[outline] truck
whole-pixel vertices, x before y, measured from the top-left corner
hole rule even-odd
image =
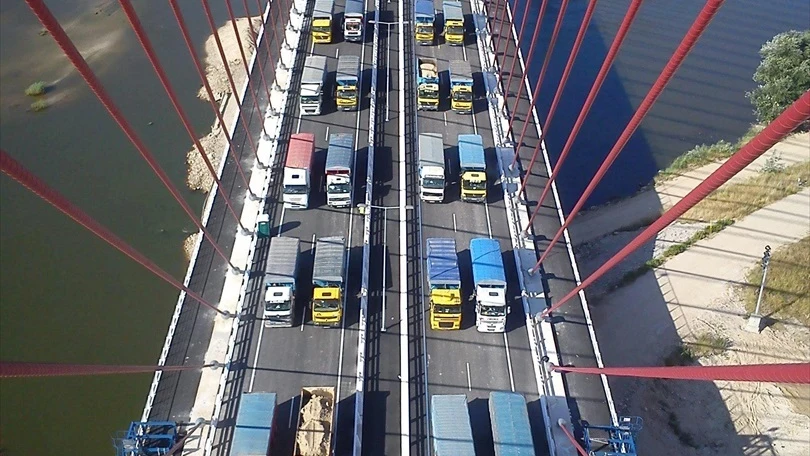
[[[332,439],[335,401],[335,387],[315,387],[309,386],[302,388],[300,395],[300,405],[297,423],[293,456],[330,456],[332,452],[331,437]]]
[[[504,332],[507,315],[510,311],[506,301],[507,283],[500,244],[498,240],[486,238],[475,238],[470,241],[469,251],[470,251],[476,306],[476,327],[479,332]]]
[[[236,418],[230,449],[229,456],[265,456],[271,454],[276,443],[274,439],[276,431],[275,421],[277,406],[277,394],[266,392],[241,393],[239,407]]]
[[[414,9],[415,23],[415,39],[418,44],[423,45],[433,45],[435,36],[435,12],[433,4],[433,0],[416,0]]]
[[[455,395],[432,395],[430,407],[434,456],[475,456],[475,451],[471,423],[468,410],[466,395],[461,394]]]
[[[440,87],[440,83],[438,67],[436,59],[428,58],[418,58],[417,63],[417,106],[418,110],[431,110],[435,111],[439,109]]]
[[[451,60],[449,63],[450,89],[451,109],[457,113],[462,114],[471,114],[473,105],[473,83],[471,66],[469,62],[460,60]]]
[[[326,84],[327,68],[327,61],[325,56],[310,55],[306,57],[301,82],[299,108],[301,115],[320,115],[322,110],[324,90]]]
[[[427,242],[427,272],[430,297],[429,302],[431,330],[455,330],[460,329],[462,316],[461,291],[461,282],[455,240],[451,238],[428,238]]]
[[[265,267],[265,272],[264,327],[292,327],[296,304],[296,281],[298,274],[298,262],[300,250],[300,242],[297,238],[277,236],[271,239]]]
[[[465,29],[464,18],[462,8],[462,2],[455,0],[443,0],[444,26],[444,31],[445,41],[451,45],[464,45]]]
[[[458,145],[461,185],[461,200],[469,202],[485,202],[487,194],[487,184],[486,163],[483,145],[483,141],[481,135],[467,134],[462,134],[458,136]]]
[[[364,41],[364,21],[365,17],[364,4],[363,0],[346,0],[344,12],[344,20],[343,27],[344,39],[347,41],[360,42]]]
[[[311,32],[314,43],[332,43],[333,16],[335,0],[316,0],[315,3],[311,23]]]
[[[345,278],[345,259],[346,247],[345,238],[341,236],[332,236],[318,239],[315,248],[312,279],[313,286],[312,303],[312,319],[314,324],[320,325],[339,326],[343,313],[343,298]]]
[[[311,183],[311,174],[315,144],[314,134],[310,133],[291,134],[284,169],[282,197],[285,208],[294,209],[306,209],[308,206]]]
[[[352,174],[354,159],[354,134],[350,133],[338,133],[331,134],[328,147],[325,166],[327,204],[332,207],[349,207],[351,204],[352,188]]]
[[[336,79],[335,95],[337,108],[344,111],[351,110],[357,110],[359,105],[359,91],[360,57],[353,55],[341,55],[338,60]]]
[[[518,393],[499,391],[494,391],[489,394],[488,406],[490,417],[495,452],[495,456],[534,456],[535,454],[528,413],[524,396]]]
[[[445,172],[445,164],[444,147],[442,134],[438,133],[424,133],[419,135],[419,168],[420,196],[423,201],[430,202],[444,202],[444,191],[446,183]]]

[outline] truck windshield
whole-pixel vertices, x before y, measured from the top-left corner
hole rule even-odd
[[[327,193],[338,193],[336,194],[351,193],[351,184],[345,183],[347,184],[329,184],[327,187]]]
[[[468,190],[485,190],[487,185],[486,182],[476,182],[462,181],[462,185],[463,189]]]
[[[427,189],[444,189],[444,179],[436,178],[424,178],[422,182],[422,186]]]
[[[416,28],[416,33],[421,34],[432,34],[433,32],[433,27],[432,23],[417,23]]]
[[[301,99],[301,103],[307,105],[312,104],[316,104],[316,105],[320,103],[320,98],[318,95],[310,96],[303,96],[302,94]]]
[[[454,35],[463,35],[464,31],[464,27],[462,26],[446,26],[445,29],[447,34]]]
[[[470,102],[471,102],[473,97],[471,92],[454,92],[453,95],[453,100],[457,101]]]
[[[434,309],[436,313],[445,314],[461,314],[461,305],[434,305]]]
[[[288,300],[287,302],[279,303],[265,303],[265,310],[270,311],[289,311],[291,308],[291,304]]]
[[[339,301],[335,300],[313,300],[314,309],[317,311],[330,311],[337,310],[341,307]]]
[[[306,194],[307,192],[307,186],[305,185],[284,185],[283,189],[283,193],[288,194]]]
[[[331,31],[331,26],[317,26],[313,24],[311,28],[313,32],[330,33]]]
[[[479,311],[481,316],[502,316],[506,315],[505,307],[501,306],[489,306],[481,305]]]
[[[421,87],[418,91],[418,95],[422,98],[426,98],[437,99],[439,95],[438,91],[429,89],[422,89]]]
[[[339,98],[349,99],[353,99],[357,97],[357,90],[355,89],[348,89],[338,88],[337,94]]]
[[[348,31],[360,31],[362,26],[362,23],[356,20],[351,20],[353,21],[347,21],[345,24],[345,30]]]

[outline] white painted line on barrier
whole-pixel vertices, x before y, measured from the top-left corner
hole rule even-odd
[[[398,116],[399,144],[399,207],[399,226],[400,284],[399,288],[400,298],[400,341],[400,403],[401,455],[410,454],[410,422],[409,381],[410,375],[408,362],[409,358],[408,348],[407,267],[407,227],[406,223],[407,211],[404,209],[407,203],[406,157],[405,140],[405,113],[401,111]],[[398,73],[399,91],[399,111],[405,110],[405,49],[404,38],[406,31],[404,20],[405,14],[403,1],[398,1],[398,43],[399,69]]]

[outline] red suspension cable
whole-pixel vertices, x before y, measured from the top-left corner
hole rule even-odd
[[[530,123],[532,109],[533,109],[539,96],[541,87],[551,56],[553,52],[565,12],[569,1],[567,0],[561,0],[560,8],[547,51],[533,91],[532,99],[529,106],[520,138],[516,146],[519,151],[522,144],[527,128]],[[514,122],[517,117],[517,103],[515,106],[515,112],[511,117],[506,134],[511,134]],[[527,71],[522,74],[517,99],[519,100],[522,93],[520,89],[524,87],[528,72]],[[531,174],[531,164],[527,173]]]
[[[542,203],[567,156],[578,134],[605,79],[637,13],[643,0],[633,0],[627,11],[588,95],[569,135],[538,202],[531,216],[524,232],[528,232],[541,207]],[[538,151],[541,146],[542,142],[538,142],[534,154]]]
[[[566,421],[560,418],[557,423],[571,443],[573,444],[580,456],[589,456],[585,449],[581,446],[575,437],[571,432],[566,426]]]
[[[236,102],[239,117],[252,152],[256,160],[257,164],[262,165],[258,155],[258,148],[253,138],[248,124],[244,114],[244,93],[241,101],[228,63],[228,59],[224,52],[220,38],[207,0],[201,0],[207,21],[214,37],[216,45],[233,95]],[[250,78],[250,74],[246,74],[246,78]],[[259,107],[255,106],[257,112]],[[264,124],[262,115],[262,125]]]
[[[204,299],[199,295],[185,286],[138,251],[119,238],[80,209],[55,190],[51,188],[4,151],[0,148],[0,170],[72,219],[115,248],[176,288],[185,292],[200,303],[214,310],[223,315],[229,315]]]
[[[724,0],[708,0],[665,67],[653,85],[595,175],[557,233],[548,245],[533,269],[535,272],[583,206],[601,180],[654,104],[666,86],[724,2]]]
[[[810,384],[810,363],[785,363],[783,364],[769,364],[747,365],[719,366],[625,367],[588,368],[584,367],[568,367],[551,365],[551,369],[558,372],[627,377],[684,380],[762,382],[804,384]]]
[[[219,107],[216,103],[214,95],[191,40],[184,20],[180,12],[175,0],[168,0],[174,14],[185,43],[190,54],[195,68],[206,91],[210,105],[213,110],[224,135],[229,145],[228,151],[237,168],[237,171],[250,197],[254,198],[258,198],[253,192],[250,186],[241,164],[241,159],[237,154],[237,149],[231,133],[228,128]]]
[[[28,5],[62,50],[100,101],[160,180],[218,253],[235,271],[236,269],[194,212],[184,199],[151,153],[112,100],[94,73],[59,23],[45,4],[43,0],[25,0]]]
[[[248,19],[247,23],[250,31],[250,35],[254,38],[256,47],[255,52],[256,57],[255,62],[255,66],[259,69],[262,85],[265,91],[269,106],[271,96],[269,88],[265,78],[264,66],[261,60],[261,54],[258,42],[262,41],[254,27],[251,13],[246,0],[242,0],[243,7],[245,11],[246,16]],[[258,16],[261,20],[264,25],[264,16],[260,7]],[[268,13],[268,20],[269,22],[272,16]],[[271,55],[268,51],[268,61],[271,57]]]
[[[544,15],[549,0],[542,0],[538,20],[535,26],[531,39],[531,43],[528,55],[525,64],[524,72],[528,72],[530,67],[538,39]],[[515,55],[513,56],[508,78],[504,94],[505,99],[507,99],[510,93],[511,83],[518,58],[520,54],[520,40],[516,45]],[[517,106],[522,87],[519,87],[518,92],[518,98],[516,98],[515,106]],[[523,22],[525,24],[525,18]],[[512,114],[514,117],[515,113]]]
[[[534,162],[540,149],[545,136],[545,133],[548,129],[566,84],[575,60],[581,47],[586,32],[596,6],[597,0],[590,0],[582,21],[560,81],[550,108],[545,120],[542,125],[541,135],[533,152],[530,163]],[[521,147],[524,136],[525,126],[517,144],[515,154],[509,167],[512,169],[516,163],[519,156],[519,147]],[[526,179],[530,175],[531,165],[528,170]],[[537,99],[536,94],[532,103]],[[529,108],[530,113],[533,106]],[[537,87],[534,92],[537,93]]]
[[[69,376],[107,375],[116,374],[149,373],[157,371],[171,372],[196,370],[208,367],[223,367],[222,363],[214,363],[203,365],[162,366],[136,365],[104,365],[82,364],[52,363],[4,362],[0,362],[0,378],[58,377]]]
[[[709,176],[623,248],[575,288],[553,305],[540,314],[540,318],[545,318],[603,275],[613,267],[654,237],[658,233],[711,193],[722,185],[760,156],[804,122],[810,119],[810,91],[807,91],[780,115]]]
[[[217,186],[218,190],[228,209],[242,230],[246,230],[234,208],[209,158],[195,133],[190,121],[181,106],[174,90],[170,83],[149,39],[132,5],[130,0],[118,0],[121,6],[150,62],[180,119]]]
[[[494,48],[496,57],[501,54],[500,47],[501,40],[504,36],[508,36],[506,47],[503,52],[508,51],[508,43],[511,38],[511,34],[513,25],[512,22],[507,20],[507,14],[510,6],[508,0],[504,0],[504,6],[498,21],[500,25],[499,29],[498,38]],[[526,5],[524,5],[524,16],[525,18],[526,11],[531,0],[526,0]],[[515,0],[514,4],[514,8],[518,8],[519,0]],[[503,73],[503,68],[505,65],[501,65],[501,77]]]
[[[226,10],[227,10],[236,39],[243,65],[248,85],[248,89],[252,97],[255,110],[262,117],[262,130],[265,136],[269,136],[265,127],[264,116],[259,106],[258,99],[257,90],[254,89],[250,70],[248,67],[248,61],[243,47],[242,42],[230,2],[230,0],[225,0]],[[250,26],[253,19],[248,16],[247,21]],[[263,72],[260,72],[262,76],[263,78]],[[255,52],[259,52],[257,48]]]
[[[272,84],[268,85],[266,81],[263,66],[260,59],[259,45],[259,41],[263,42],[267,55],[267,62],[273,67],[272,59],[272,55],[268,41],[267,30],[268,26],[272,28],[278,47],[280,56],[280,45],[276,34],[272,11],[273,11],[272,5],[268,8],[267,21],[264,20],[264,10],[261,5],[259,0],[256,3],[259,10],[258,14],[262,19],[264,25],[262,29],[262,37],[258,37],[258,32],[254,29],[252,21],[249,21],[249,24],[252,36],[256,36],[257,56],[258,65],[266,93],[269,107],[272,111],[272,105],[271,94],[269,88]],[[247,0],[242,0],[243,6],[249,18],[251,16]],[[273,77],[275,78],[275,71],[273,68]]]

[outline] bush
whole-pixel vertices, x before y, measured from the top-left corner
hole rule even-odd
[[[46,90],[47,86],[44,81],[39,81],[32,84],[26,88],[25,93],[28,96],[38,96],[44,94]]]
[[[32,111],[37,112],[41,111],[45,109],[49,106],[47,102],[44,100],[40,99],[32,103],[30,107]]]
[[[754,106],[756,114],[760,122],[769,123],[800,97],[804,92],[810,89],[810,30],[800,31],[793,30],[779,34],[762,46],[760,53],[762,60],[753,77],[754,81],[758,82],[758,87],[746,94]],[[806,129],[810,124],[807,120],[801,128]]]

